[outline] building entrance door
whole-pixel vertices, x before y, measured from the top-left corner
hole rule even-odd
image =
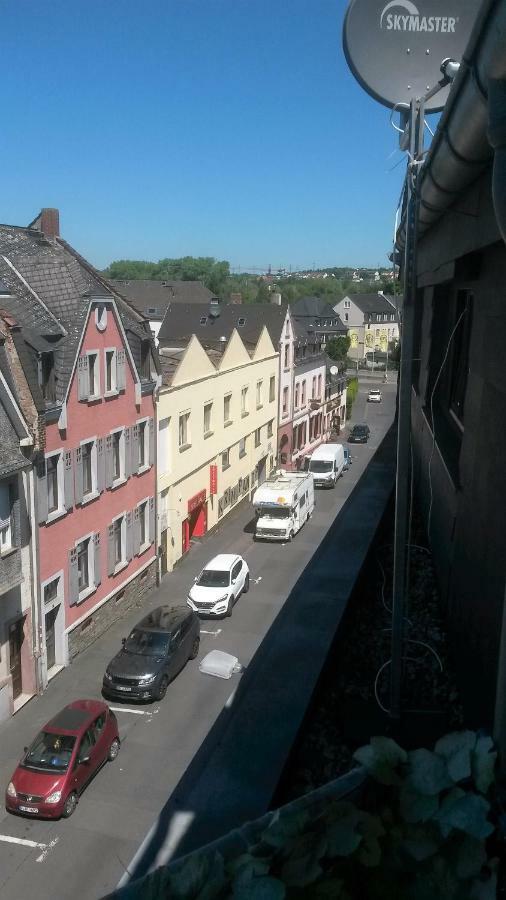
[[[168,569],[167,561],[168,541],[168,530],[164,530],[161,535],[161,553],[160,564],[161,574],[162,578],[167,573]]]
[[[202,537],[207,532],[207,501],[198,506],[192,511],[187,519],[183,523],[183,532],[182,537],[183,549],[183,553],[188,551],[190,547],[190,543],[192,538]]]
[[[258,481],[259,487],[266,479],[266,472],[267,456],[260,459],[257,465]]]
[[[59,610],[59,605],[45,614],[46,653],[47,669],[49,670],[55,666],[56,662],[55,626],[56,620]]]
[[[24,637],[24,619],[22,618],[13,623],[9,627],[9,647],[10,671],[12,682],[13,699],[16,699],[22,692],[22,667],[21,654]]]

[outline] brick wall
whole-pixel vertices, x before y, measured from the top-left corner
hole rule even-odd
[[[97,610],[84,622],[68,634],[68,641],[69,659],[71,660],[88,647],[112,625],[126,614],[137,608],[141,618],[143,603],[146,597],[156,584],[156,571],[157,563],[155,559],[148,567],[106,603]]]

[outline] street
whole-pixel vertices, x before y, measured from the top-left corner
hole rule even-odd
[[[185,600],[190,586],[203,565],[218,552],[235,552],[245,557],[251,572],[251,591],[240,598],[230,619],[202,620],[199,659],[190,662],[170,686],[163,702],[136,706],[111,702],[118,719],[122,746],[117,760],[105,766],[86,789],[72,819],[50,822],[14,817],[2,809],[0,816],[0,895],[3,900],[32,896],[62,900],[68,897],[97,898],[114,889],[130,865],[140,845],[224,706],[230,699],[240,674],[227,681],[200,674],[198,661],[214,647],[234,654],[247,667],[304,568],[354,487],[391,424],[395,408],[396,380],[391,372],[388,384],[382,384],[382,375],[362,379],[350,423],[368,422],[372,433],[367,445],[349,445],[354,463],[332,491],[317,491],[314,516],[290,544],[254,543],[252,537],[252,505],[243,505],[228,516],[215,532],[197,544],[149,598],[149,603],[122,619],[54,679],[45,694],[30,701],[14,718],[0,727],[0,785],[4,790],[25,746],[31,742],[37,732],[63,705],[79,697],[101,698],[102,677],[106,664],[120,647],[121,639],[147,610],[165,602]],[[382,404],[366,404],[367,390],[379,387],[384,395]],[[157,865],[169,858],[173,847],[167,845],[157,859]],[[339,439],[345,442],[349,425]]]

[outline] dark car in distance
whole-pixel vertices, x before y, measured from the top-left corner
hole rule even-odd
[[[75,810],[80,795],[102,765],[117,758],[120,747],[117,721],[113,711],[102,701],[92,700],[76,700],[65,707],[44,726],[29,748],[25,748],[24,755],[13,774],[6,790],[5,803],[7,810],[32,817],[53,819],[70,816]]]
[[[143,700],[162,700],[170,682],[186,664],[188,660],[196,658],[199,649],[200,637],[200,625],[198,616],[185,605],[163,605],[153,610],[135,626],[128,637],[123,640],[123,647],[109,663],[104,675],[102,688],[104,696],[109,697]]]
[[[349,435],[348,440],[349,443],[367,443],[370,435],[370,430],[368,425],[364,424],[357,424],[353,426],[353,427]]]

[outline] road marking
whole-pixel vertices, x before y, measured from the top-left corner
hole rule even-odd
[[[222,631],[221,627],[215,631],[210,631],[201,629],[200,632],[202,634],[211,635],[215,637],[219,635]]]
[[[43,862],[48,854],[58,842],[59,838],[57,837],[51,841],[48,845],[45,845],[43,852],[36,859],[37,863]]]
[[[262,576],[257,577],[259,578],[253,579],[253,580],[255,584],[257,584],[262,580]]]
[[[44,849],[48,846],[46,844],[26,839],[18,838],[6,835],[0,835],[0,841],[17,844],[33,848],[40,849]]]
[[[154,714],[149,710],[140,710],[123,707],[117,707],[109,706],[110,710],[117,712],[121,712],[130,713],[136,715],[144,715],[151,716]]]

